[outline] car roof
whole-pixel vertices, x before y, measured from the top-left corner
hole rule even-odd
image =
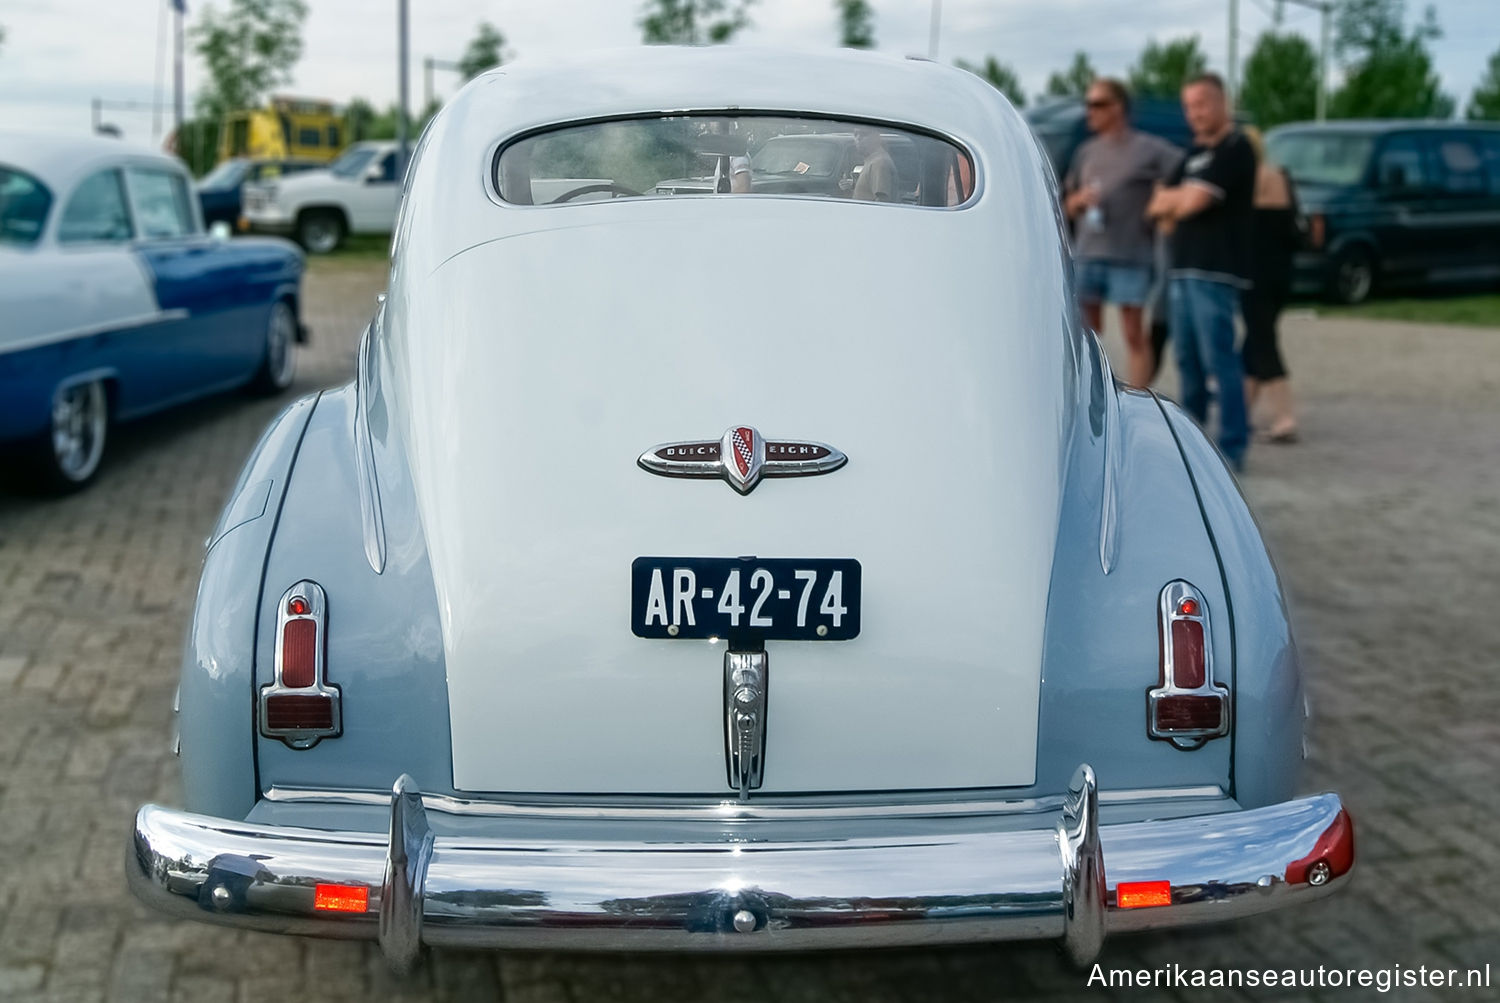
[[[182,172],[186,170],[176,158],[146,146],[108,137],[4,131],[0,133],[0,161],[33,175],[54,192],[69,191],[77,181],[103,167],[125,160],[145,162]]]
[[[930,60],[851,50],[785,50],[743,46],[656,46],[652,45],[573,54],[544,61],[520,59],[486,71],[469,83],[442,112],[447,116],[461,115],[487,143],[518,130],[587,119],[692,110],[788,111],[879,121],[971,135],[994,113],[994,88],[974,75]]]
[[[493,177],[496,153],[507,143],[537,132],[587,122],[700,113],[789,114],[849,123],[865,121],[947,137],[968,149],[976,166],[977,198],[967,209],[975,216],[1004,213],[1006,201],[1046,204],[1048,179],[1038,150],[1024,121],[999,91],[978,76],[942,63],[853,50],[781,50],[735,46],[647,46],[567,55],[545,61],[520,59],[482,73],[460,90],[432,119],[416,146],[397,229],[399,247],[421,260],[442,261],[463,250],[516,232],[571,228],[581,216],[612,208],[589,205],[522,213],[495,213],[489,206],[500,203]],[[710,212],[707,206],[673,212]],[[643,198],[639,210],[653,210]],[[1005,194],[986,199],[989,190]]]
[[[1433,119],[1341,119],[1321,122],[1307,122],[1289,123],[1271,131],[1278,134],[1308,133],[1373,134],[1400,131],[1500,131],[1500,123]]]

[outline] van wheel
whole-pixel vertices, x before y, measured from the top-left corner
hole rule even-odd
[[[282,299],[273,304],[267,321],[264,343],[264,355],[262,364],[251,384],[252,392],[269,396],[283,392],[293,383],[296,367],[295,353],[297,326],[294,312],[288,300]]]
[[[1374,289],[1376,277],[1375,258],[1368,248],[1361,245],[1355,245],[1344,250],[1336,259],[1332,271],[1330,292],[1335,300],[1346,305],[1356,305],[1368,299]]]
[[[309,252],[315,254],[328,254],[335,250],[342,242],[346,230],[343,218],[340,213],[330,210],[310,210],[299,216],[297,228],[297,237],[300,244]]]
[[[68,386],[54,397],[48,431],[36,446],[34,452],[41,488],[59,494],[71,493],[86,486],[96,475],[102,463],[109,426],[108,394],[102,379]]]

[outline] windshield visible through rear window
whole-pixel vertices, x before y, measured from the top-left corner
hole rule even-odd
[[[495,183],[502,199],[515,205],[556,204],[628,198],[748,194],[807,196],[925,206],[957,206],[967,201],[975,189],[973,161],[956,145],[929,135],[887,125],[797,116],[699,114],[609,121],[570,126],[528,136],[504,146],[495,163]]]
[[[1373,144],[1373,138],[1367,134],[1332,132],[1298,132],[1268,137],[1268,159],[1288,170],[1296,182],[1307,184],[1350,185],[1359,183],[1363,178]]]
[[[35,243],[40,236],[52,199],[49,190],[29,174],[0,165],[0,243],[27,244]]]

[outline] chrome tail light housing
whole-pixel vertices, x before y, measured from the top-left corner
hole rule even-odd
[[[325,738],[337,737],[341,732],[341,694],[339,688],[326,682],[327,606],[325,591],[315,582],[304,580],[293,585],[282,594],[277,608],[273,682],[259,690],[258,718],[261,735],[280,740],[294,749],[309,749]]]
[[[1160,653],[1158,685],[1147,692],[1148,734],[1152,739],[1168,741],[1184,750],[1197,749],[1211,739],[1228,735],[1230,723],[1229,691],[1214,680],[1212,637],[1206,601],[1198,589],[1186,581],[1178,580],[1168,583],[1160,593],[1158,605],[1159,649]]]

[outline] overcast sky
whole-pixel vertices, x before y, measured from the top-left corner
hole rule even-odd
[[[0,0],[0,22],[7,34],[0,52],[0,127],[86,132],[92,97],[150,103],[157,93],[170,105],[171,71],[167,0]],[[1086,49],[1101,72],[1123,73],[1147,40],[1197,33],[1215,68],[1226,64],[1229,0],[943,0],[939,57],[978,60],[991,53],[1017,70],[1028,92],[1040,91],[1049,72],[1064,67],[1076,49]],[[558,50],[626,45],[639,41],[639,0],[413,0],[411,7],[411,82],[413,107],[423,100],[423,56],[457,60],[481,19],[498,25],[516,56],[543,57]],[[303,56],[285,93],[343,101],[362,95],[382,107],[396,98],[396,0],[310,0]],[[1461,109],[1500,41],[1500,0],[1435,0],[1444,37],[1433,46],[1445,89],[1458,96]],[[754,44],[803,47],[835,44],[837,29],[831,0],[760,0],[753,9],[754,27],[739,37]],[[879,49],[900,54],[927,52],[931,0],[874,0]],[[1241,0],[1241,61],[1257,34],[1271,25],[1272,0]],[[156,125],[150,110],[115,109],[105,115],[131,138],[151,142]],[[1288,5],[1285,23],[1317,40],[1317,13]],[[202,79],[202,68],[189,51],[187,81],[189,96]],[[458,83],[452,73],[436,73],[438,94],[450,93]],[[189,0],[189,24],[205,4]],[[1413,17],[1424,4],[1414,0],[1407,5]]]

